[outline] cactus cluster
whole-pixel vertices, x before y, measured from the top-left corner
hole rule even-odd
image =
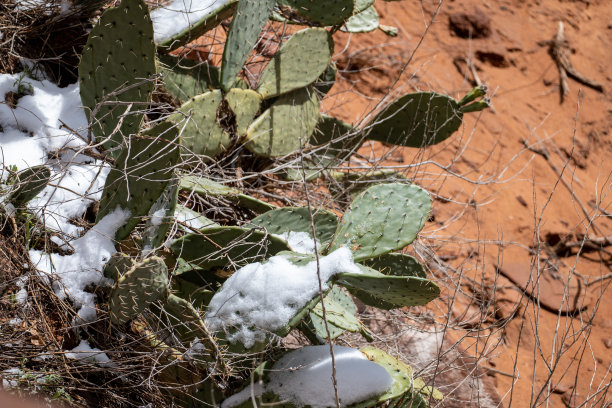
[[[245,151],[271,160],[303,151],[312,153],[304,161],[306,181],[318,176],[322,168],[338,165],[367,139],[409,147],[423,147],[442,142],[460,128],[464,113],[485,109],[484,90],[479,87],[458,102],[447,96],[429,92],[403,94],[381,109],[360,129],[320,112],[320,99],[332,88],[335,78],[333,31],[340,29],[356,32],[369,31],[379,27],[373,0],[260,0],[228,1],[178,33],[154,43],[151,19],[143,0],[123,0],[118,7],[108,9],[93,28],[79,67],[82,103],[90,110],[92,135],[113,163],[102,195],[97,220],[119,207],[130,211],[131,219],[116,234],[117,242],[131,236],[143,251],[135,259],[119,253],[111,258],[104,269],[105,276],[115,281],[108,303],[111,323],[122,325],[140,317],[145,310],[159,316],[168,316],[168,325],[176,330],[160,336],[155,346],[173,348],[178,340],[185,346],[197,339],[205,344],[210,362],[220,358],[216,343],[230,347],[222,333],[208,334],[203,313],[228,276],[244,265],[266,261],[278,253],[300,266],[344,247],[349,249],[361,273],[339,272],[325,282],[326,293],[314,296],[274,335],[284,336],[296,328],[314,342],[329,341],[346,331],[359,332],[368,340],[371,335],[357,318],[353,296],[368,305],[386,309],[423,305],[439,296],[440,288],[427,278],[418,260],[399,252],[414,240],[428,218],[432,202],[427,192],[396,174],[380,173],[353,176],[342,173],[330,173],[336,186],[351,186],[353,202],[341,218],[324,209],[288,207],[278,209],[235,188],[195,174],[186,157],[194,155],[211,162],[229,152],[235,155]],[[289,37],[270,60],[252,88],[240,75],[269,18],[306,26]],[[390,372],[395,382],[386,394],[359,406],[370,406],[386,402],[425,401],[437,392],[418,385],[409,368],[379,350],[368,348],[362,352]],[[181,61],[167,53],[217,25],[233,14],[220,67]],[[259,215],[246,222],[217,223],[179,203],[181,194],[221,198]],[[163,87],[179,104],[175,112],[143,127],[143,120],[158,72],[162,75]],[[316,239],[318,254],[299,254],[279,234],[302,232]],[[22,203],[42,188],[49,176],[40,168],[27,189],[14,192],[13,199]],[[178,237],[167,239],[168,228],[178,221]],[[154,255],[166,240],[165,260]],[[286,178],[301,179],[305,174],[286,171]],[[391,177],[399,182],[376,184]],[[183,175],[185,169],[193,171],[190,176]]]

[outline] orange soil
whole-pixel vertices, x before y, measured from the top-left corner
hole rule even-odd
[[[415,51],[439,2],[376,2],[382,24],[399,27],[399,36],[391,39],[380,32],[364,35],[335,34],[337,61],[342,76],[323,105],[328,113],[354,123],[374,108],[390,87],[397,92],[438,91],[459,98],[472,88],[472,74],[458,71],[452,60],[486,52],[500,55],[502,67],[473,58],[479,78],[488,85],[494,109],[466,116],[461,132],[442,145],[420,153],[414,149],[392,149],[378,145],[363,147],[361,154],[388,155],[385,164],[398,166],[428,160],[439,164],[426,163],[409,172],[420,185],[440,195],[434,206],[435,221],[428,223],[422,235],[453,265],[461,267],[465,278],[505,287],[495,294],[497,307],[514,306],[521,300],[511,281],[496,273],[496,265],[516,263],[528,270],[531,262],[538,262],[541,270],[547,258],[558,268],[560,276],[568,280],[570,268],[591,279],[610,273],[612,259],[609,252],[595,251],[578,256],[568,253],[557,259],[547,244],[559,239],[573,241],[587,230],[590,237],[612,236],[612,198],[610,192],[612,170],[611,141],[608,128],[611,119],[612,61],[612,4],[605,0],[583,1],[542,0],[535,2],[512,0],[494,2],[468,0],[444,2],[423,40]],[[481,364],[510,375],[494,374],[505,407],[539,406],[549,394],[549,406],[564,406],[574,389],[581,403],[611,378],[608,373],[612,363],[612,305],[609,279],[587,288],[586,310],[571,319],[536,307],[524,297],[517,314],[502,331],[474,330],[463,344],[477,355],[476,347],[502,341]],[[605,85],[603,94],[570,79],[570,95],[560,104],[558,71],[543,41],[552,39],[561,20],[572,51],[570,59],[580,73]],[[473,10],[476,6],[490,18],[492,36],[482,39],[461,39],[449,30],[449,14]],[[453,314],[480,309],[470,298],[476,291],[458,297]],[[603,391],[585,406],[602,406],[612,398]],[[525,143],[549,150],[549,160],[525,148]],[[550,162],[562,172],[576,199],[560,181]],[[541,257],[534,259],[526,248],[533,247],[542,244]],[[578,202],[587,209],[594,223],[588,224]],[[550,361],[557,365],[547,382]],[[577,286],[579,277],[573,276],[570,284]],[[402,65],[415,52],[403,73]],[[606,214],[593,209],[596,202]]]

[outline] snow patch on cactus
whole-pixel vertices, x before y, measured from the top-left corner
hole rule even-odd
[[[225,331],[230,342],[234,343],[239,342],[248,348],[265,341],[267,335],[287,325],[292,317],[319,292],[319,283],[317,273],[317,262],[313,261],[305,265],[294,265],[285,255],[273,256],[265,263],[254,263],[244,266],[233,274],[211,300],[205,322],[212,331]],[[362,273],[354,262],[349,248],[343,247],[324,257],[319,257],[319,271],[324,291],[328,288],[327,281],[339,272]]]
[[[315,241],[308,233],[301,231],[296,232],[294,231],[288,231],[278,235],[273,234],[286,241],[294,252],[306,254],[315,254]],[[319,248],[321,247],[318,241],[316,243],[316,247]]]
[[[233,0],[175,0],[167,5],[153,10],[150,14],[154,29],[154,39],[156,43],[162,42],[182,32],[195,24],[207,16],[212,15],[215,11]]]
[[[5,169],[9,166],[15,166],[20,170],[39,165],[47,165],[51,171],[51,182],[38,197],[28,203],[28,209],[49,229],[59,232],[64,240],[68,241],[80,235],[83,229],[69,221],[82,216],[93,202],[99,199],[109,168],[104,164],[80,153],[88,146],[87,118],[82,107],[78,84],[69,85],[63,89],[46,80],[37,81],[19,74],[12,75],[4,74],[0,76],[0,96],[5,97],[9,92],[25,94],[14,104],[0,104],[0,180],[5,180],[9,173]],[[65,244],[61,239],[55,238],[57,244]]]
[[[128,211],[118,208],[106,216],[82,237],[71,242],[74,252],[70,255],[48,254],[38,250],[30,250],[29,255],[34,266],[41,272],[54,278],[53,287],[57,296],[61,299],[69,298],[78,312],[78,316],[83,320],[76,323],[90,322],[95,320],[97,316],[95,305],[95,294],[85,291],[86,286],[93,285],[112,284],[112,280],[105,278],[102,273],[103,266],[116,251],[114,244],[114,235],[118,228],[125,223],[130,216]]]
[[[331,407],[336,406],[335,394],[332,379],[332,361],[328,345],[308,346],[288,353],[275,363],[269,372],[269,382],[265,384],[257,383],[245,389],[224,401],[221,408],[231,408],[249,400],[253,394],[257,397],[266,392],[272,392],[283,400],[287,400],[298,406],[325,407]],[[339,402],[341,407],[365,401],[383,394],[393,385],[393,379],[384,368],[377,364],[368,360],[360,351],[349,347],[333,346]]]

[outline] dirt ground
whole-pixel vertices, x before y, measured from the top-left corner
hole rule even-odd
[[[387,91],[438,91],[459,98],[475,85],[473,72],[489,89],[493,108],[481,114],[467,114],[461,134],[426,152],[367,144],[360,152],[365,155],[385,156],[387,166],[421,163],[410,174],[422,186],[437,193],[434,214],[422,235],[438,255],[437,262],[457,269],[447,277],[447,301],[454,299],[451,315],[439,309],[436,316],[464,329],[462,345],[479,358],[479,364],[493,377],[504,406],[605,406],[612,398],[608,390],[612,365],[611,279],[598,279],[612,273],[612,246],[600,240],[612,236],[612,199],[610,192],[612,169],[612,141],[608,126],[612,117],[612,53],[612,4],[607,1],[513,0],[499,1],[466,0],[438,2],[376,2],[382,23],[400,29],[397,38],[386,37],[381,31],[367,35],[336,34],[337,63],[342,77],[324,104],[328,112],[356,124]],[[558,70],[549,50],[549,42],[556,34],[562,21],[571,63],[582,75],[603,85],[603,93],[569,78],[569,93],[561,102]],[[581,245],[585,235],[596,243]]]

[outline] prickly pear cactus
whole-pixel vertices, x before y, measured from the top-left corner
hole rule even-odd
[[[428,193],[418,186],[403,184],[380,184],[369,188],[355,199],[348,210],[344,215],[327,252],[330,252],[342,246],[347,246],[353,251],[354,259],[358,261],[379,256],[403,248],[414,240],[428,218],[431,207],[431,200]]]
[[[333,26],[342,24],[354,13],[354,0],[330,0],[326,1],[308,0],[277,0],[282,16],[293,21],[308,25],[321,26]]]
[[[236,134],[240,136],[244,135],[260,108],[262,100],[262,96],[253,90],[233,88],[229,90],[225,96],[225,99],[235,116],[236,126]]]
[[[105,265],[103,271],[103,275],[107,278],[111,279],[116,282],[126,273],[134,266],[134,262],[131,257],[126,254],[118,252],[111,256]]]
[[[179,182],[178,177],[174,176],[168,183],[165,189],[151,208],[146,219],[146,224],[142,236],[142,241],[143,251],[152,251],[157,248],[163,243],[165,236],[172,224],[178,197],[178,186]]]
[[[158,257],[152,257],[134,265],[129,271],[119,279],[112,292],[109,303],[111,322],[115,324],[124,324],[136,317],[152,303],[167,296],[168,284],[168,272],[164,261]]]
[[[361,331],[362,325],[356,317],[357,308],[350,296],[344,292],[338,287],[334,286],[324,299],[325,311],[325,316],[327,319],[331,339],[336,338],[346,331],[355,332]],[[310,313],[309,316],[316,334],[321,338],[327,338],[327,331],[325,327],[325,323],[323,309],[320,301]]]
[[[230,135],[223,130],[219,125],[217,121],[217,112],[223,99],[221,90],[213,90],[197,96],[193,98],[179,108],[180,113],[176,113],[170,116],[168,120],[182,130],[181,139],[184,153],[189,153],[206,156],[211,158],[226,150],[230,146],[231,142]]]
[[[116,239],[121,240],[129,235],[129,234],[139,222],[141,217],[147,216],[148,212],[160,196],[173,176],[173,170],[179,159],[177,131],[170,122],[164,122],[150,129],[139,135],[132,136],[129,141],[129,149],[124,149],[107,177],[97,217],[97,222],[119,207],[129,210],[132,217],[116,232]]]
[[[7,201],[16,208],[21,208],[43,191],[50,180],[51,176],[50,170],[45,166],[35,166],[23,170],[17,173],[13,189],[8,196]]]
[[[319,115],[319,98],[311,88],[301,88],[301,89],[282,95],[261,115],[255,120],[247,130],[245,147],[255,154],[267,157],[281,157],[298,151],[308,141],[316,126]]]
[[[223,53],[223,60],[221,72],[221,82],[222,86],[226,91],[233,87],[237,76],[242,69],[247,59],[249,54],[257,42],[259,35],[268,19],[274,5],[274,0],[240,0],[238,4],[231,23]]]
[[[439,296],[440,290],[436,284],[424,278],[409,276],[385,275],[372,269],[366,267],[362,267],[362,274],[346,273],[341,273],[336,276],[336,283],[346,287],[352,294],[364,303],[368,305],[387,310],[402,307],[425,305]]]
[[[158,61],[158,70],[163,76],[164,84],[168,92],[180,101],[185,102],[198,95],[216,88],[220,88],[220,72],[218,68],[207,63],[186,59],[182,59],[169,55],[160,55]]]
[[[426,386],[424,381],[420,378],[414,376],[414,372],[411,366],[404,363],[385,352],[377,348],[371,346],[367,346],[359,349],[367,358],[383,367],[390,374],[393,379],[393,384],[387,392],[376,399],[368,402],[372,405],[380,404],[381,403],[399,407],[428,407],[434,405],[443,399],[442,393],[438,390],[432,387]],[[367,401],[363,406],[367,406]]]
[[[79,65],[79,77],[81,98],[84,106],[91,112],[92,131],[98,142],[104,142],[104,148],[111,151],[111,156],[118,158],[120,147],[129,135],[138,133],[143,119],[143,111],[151,100],[154,83],[152,76],[156,73],[155,58],[155,45],[153,41],[153,28],[147,6],[143,0],[123,0],[118,7],[107,9],[91,31]]]
[[[372,120],[367,137],[370,139],[392,144],[410,147],[423,147],[432,145],[442,142],[458,130],[462,122],[463,114],[457,102],[448,96],[429,92],[407,94],[397,99],[385,108]]]
[[[281,251],[286,251],[290,250],[286,242],[261,230],[236,227],[220,227],[216,228],[208,228],[197,234],[188,234],[174,241],[170,246],[175,255],[193,264],[205,269],[229,267],[239,267],[247,264],[261,261],[270,257]]]
[[[401,253],[388,253],[375,258],[373,258],[362,261],[361,263],[386,275],[409,276],[413,276],[423,278],[427,277],[424,267],[414,257]]]
[[[293,34],[290,38],[280,49],[266,67],[260,79],[257,90],[265,100],[309,85],[316,81],[325,71],[329,65],[333,51],[333,40],[328,31],[322,28],[308,28]]]
[[[283,207],[262,214],[251,220],[251,224],[263,227],[270,233],[275,234],[281,234],[287,232],[305,232],[312,236],[311,215],[308,207]],[[337,217],[329,211],[312,209],[312,222],[314,223],[316,238],[321,244],[329,242],[332,238],[337,227],[338,221]]]

